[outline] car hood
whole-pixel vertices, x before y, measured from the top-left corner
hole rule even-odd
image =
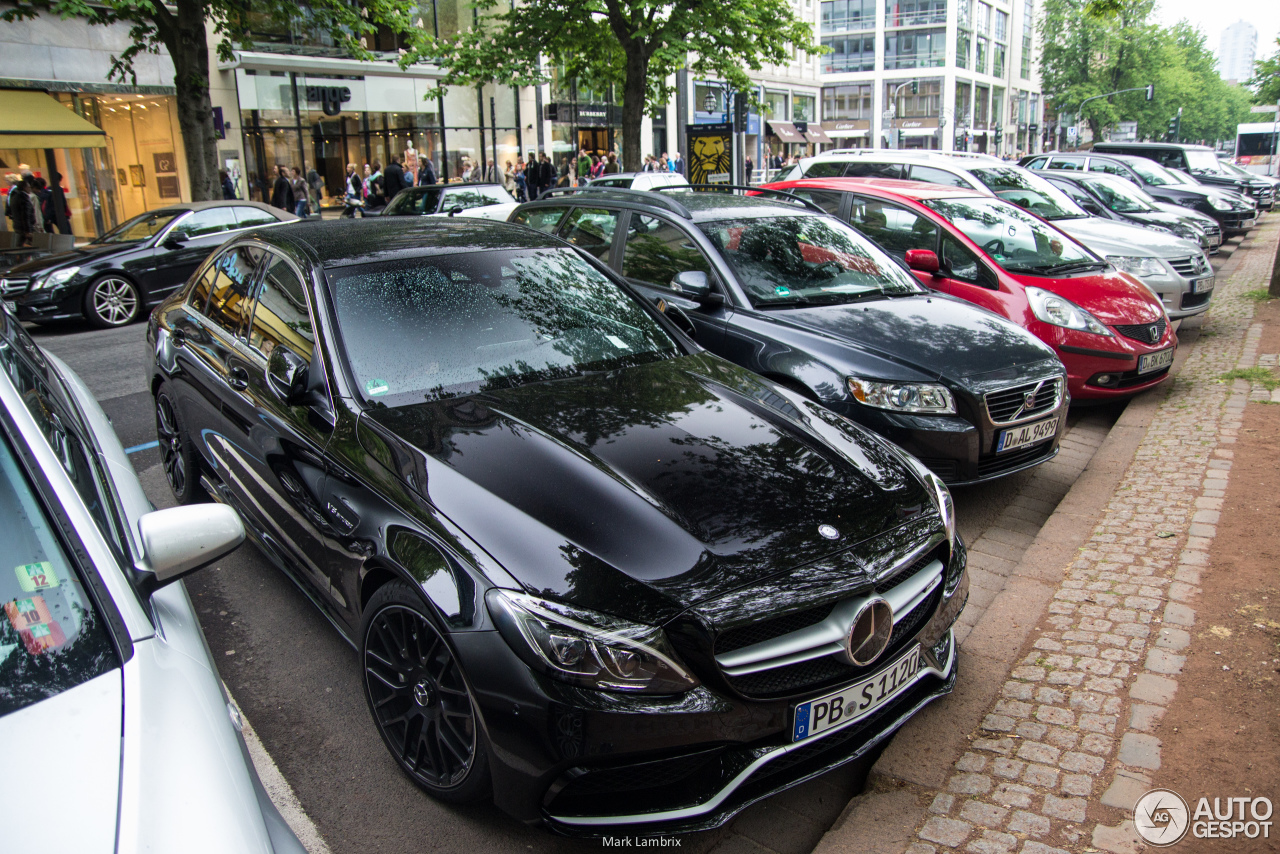
[[[39,257],[15,266],[4,273],[8,276],[32,276],[61,267],[84,264],[101,257],[139,246],[139,242],[125,244],[89,244],[60,254]]]
[[[937,513],[924,487],[888,444],[813,403],[797,398],[714,356],[702,353],[628,369],[368,413],[368,417],[425,458],[426,497],[530,591],[587,607],[657,624],[708,598],[720,596],[839,551],[898,526]],[[837,528],[839,539],[825,539],[818,531],[823,524]]]
[[[823,340],[811,345],[834,364],[842,362],[841,350],[854,349],[911,368],[927,376],[956,381],[1002,369],[1024,366],[1053,358],[1053,351],[1019,326],[964,301],[935,293],[891,298],[833,306],[820,306],[768,311],[768,316],[779,324],[820,336]]]
[[[1191,221],[1207,225],[1216,225],[1216,220],[1209,216],[1193,209],[1168,202],[1158,202],[1157,205],[1161,211],[1184,221]]]
[[[1125,214],[1123,215],[1139,222],[1168,227],[1185,223],[1189,218],[1178,212],[1167,211],[1163,209]]]
[[[1161,303],[1149,288],[1128,274],[1114,271],[1106,273],[1053,279],[1027,279],[1026,284],[1038,286],[1055,293],[1084,308],[1106,325],[1129,325],[1150,322],[1165,317]]]
[[[1200,251],[1198,245],[1182,238],[1154,231],[1137,225],[1094,217],[1087,218],[1054,220],[1054,225],[1076,239],[1098,255],[1140,255],[1167,258],[1183,257]]]

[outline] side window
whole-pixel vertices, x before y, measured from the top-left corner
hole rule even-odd
[[[185,234],[189,237],[198,237],[223,232],[237,227],[236,218],[232,207],[217,207],[194,212],[176,225],[173,231]]]
[[[672,278],[679,272],[692,270],[711,274],[711,267],[705,256],[682,230],[657,217],[633,213],[624,248],[623,275],[630,279],[661,287],[669,287]]]
[[[238,228],[248,228],[275,223],[280,221],[269,212],[256,208],[245,206],[232,207],[234,212]]]
[[[922,181],[947,186],[954,186],[969,189],[969,184],[962,178],[945,170],[924,166],[912,165],[911,170],[911,180]]]
[[[314,331],[308,311],[304,284],[295,270],[280,257],[272,255],[259,287],[248,338],[248,344],[268,358],[275,347],[282,344],[309,363],[312,359],[314,344]]]
[[[903,165],[892,163],[870,163],[856,162],[849,164],[844,174],[849,177],[874,177],[898,179],[906,178],[906,171]]]
[[[194,285],[187,299],[187,303],[192,309],[201,314],[206,312],[209,295],[218,274],[217,265],[212,263],[199,278]]]
[[[1123,175],[1124,173],[1121,167],[1116,164],[1116,163],[1098,158],[1090,158],[1088,171],[1116,175]]]
[[[793,188],[786,191],[794,195],[812,202],[816,204],[829,214],[839,215],[843,194],[837,192],[816,190],[800,188]]]
[[[1082,206],[1096,206],[1096,202],[1092,199],[1088,193],[1076,185],[1068,181],[1062,181],[1052,180],[1049,182],[1068,195],[1073,201]]]
[[[515,223],[522,224],[549,234],[554,232],[564,215],[566,208],[560,207],[540,208],[516,212],[512,217],[510,221]]]
[[[940,267],[951,278],[974,284],[984,284],[980,273],[981,265],[977,257],[969,250],[948,234],[944,234],[941,243]]]
[[[237,246],[221,254],[210,269],[216,272],[210,290],[210,297],[206,314],[212,321],[233,336],[239,336],[245,324],[249,290],[253,280],[253,274],[262,255],[261,250],[247,246]]]
[[[1046,165],[1048,161],[1048,158],[1040,157],[1041,158],[1036,158],[1030,161],[1026,164],[1026,168],[1034,170],[1039,170],[1047,168]]]
[[[560,227],[560,236],[568,242],[583,249],[603,261],[607,259],[617,223],[618,213],[601,209],[575,208]]]
[[[1058,170],[1073,171],[1082,171],[1085,167],[1085,162],[1083,158],[1075,157],[1054,157],[1051,162],[1050,168]]]
[[[846,163],[839,161],[821,161],[810,164],[804,176],[807,178],[821,178],[840,177],[844,176],[846,168]]]
[[[891,255],[903,260],[908,249],[935,249],[938,231],[937,226],[927,218],[899,206],[878,200],[855,197],[850,216],[850,223]]]

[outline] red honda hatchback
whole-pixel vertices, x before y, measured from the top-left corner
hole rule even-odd
[[[870,178],[829,178],[779,182],[766,187],[790,192],[812,201],[852,225],[909,266],[926,286],[973,302],[1023,326],[1052,347],[1067,368],[1070,394],[1077,400],[1126,397],[1156,385],[1167,377],[1178,342],[1159,299],[1146,287],[1032,213],[1000,199],[964,189],[910,181]]]

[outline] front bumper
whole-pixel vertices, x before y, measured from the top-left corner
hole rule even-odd
[[[927,703],[951,691],[956,681],[956,653],[952,627],[968,598],[964,546],[958,541],[950,560],[958,563],[960,574],[952,592],[939,597],[930,618],[882,661],[887,666],[900,651],[917,642],[921,645],[921,667],[915,679],[869,716],[793,744],[790,718],[796,699],[754,700],[706,684],[678,696],[625,695],[579,689],[544,677],[526,667],[496,631],[458,632],[452,636],[477,700],[489,743],[496,805],[526,823],[543,823],[564,835],[600,836],[617,827],[647,835],[689,832],[719,826],[750,804],[867,754]],[[826,687],[812,696],[824,696],[835,689]]]
[[[21,321],[51,321],[83,317],[83,283],[73,283],[52,288],[33,291],[25,290],[5,297],[15,304],[15,312]]]
[[[1036,321],[1033,331],[1056,350],[1068,372],[1068,387],[1073,400],[1093,400],[1124,399],[1158,385],[1168,377],[1169,367],[1143,374],[1137,372],[1141,356],[1177,346],[1177,337],[1170,323],[1155,344],[1143,343],[1115,332],[1110,338],[1044,324]],[[1114,384],[1100,384],[1101,377],[1114,378]]]

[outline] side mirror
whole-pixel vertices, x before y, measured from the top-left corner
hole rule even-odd
[[[906,251],[905,260],[908,267],[915,271],[937,275],[939,274],[940,266],[937,254],[931,250],[923,249],[910,249]]]
[[[711,288],[709,278],[705,272],[689,270],[680,272],[673,277],[670,283],[672,290],[681,295],[694,300],[701,300],[707,297],[711,292]]]
[[[1088,201],[1086,202],[1080,202],[1081,206],[1086,212],[1099,217],[1105,216],[1103,209],[1096,203],[1092,201]]]
[[[163,245],[176,248],[187,242],[189,237],[185,232],[177,231],[171,231],[166,237]]]
[[[692,339],[696,338],[696,327],[690,318],[681,308],[670,303],[660,297],[655,303],[658,310],[666,315],[678,329]]]
[[[309,364],[285,345],[277,345],[272,351],[268,358],[265,378],[267,386],[287,405],[300,405],[307,399],[308,376]]]
[[[448,216],[453,217],[464,212],[464,207],[456,205],[448,210]]]
[[[245,531],[239,515],[230,507],[219,504],[200,504],[153,511],[142,516],[138,523],[140,543],[143,554],[143,567],[152,577],[146,587],[157,588],[209,564],[236,549],[245,540]]]

